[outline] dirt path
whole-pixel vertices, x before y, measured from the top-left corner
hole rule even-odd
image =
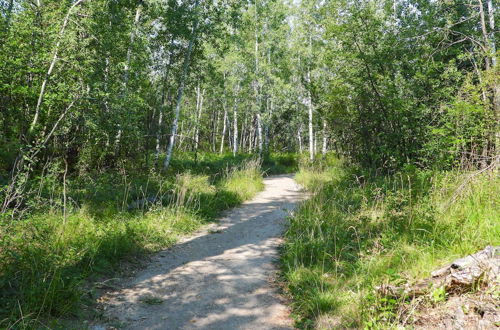
[[[155,256],[152,263],[128,283],[124,284],[125,289],[106,295],[106,315],[112,319],[116,319],[123,328],[131,329],[291,329],[292,325],[287,308],[282,302],[272,281],[277,269],[275,262],[278,256],[278,247],[282,241],[279,237],[283,232],[284,219],[304,195],[290,175],[271,176],[265,179],[265,190],[257,195],[254,199],[227,213],[218,224],[214,224],[170,249],[162,252]]]

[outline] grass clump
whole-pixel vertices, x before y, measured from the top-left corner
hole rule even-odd
[[[249,199],[264,188],[259,164],[257,160],[245,162],[244,164],[229,171],[225,179],[220,183],[224,191],[236,197],[235,202],[239,201],[240,202]]]
[[[298,316],[298,325],[305,328],[389,327],[401,321],[397,306],[404,302],[377,296],[374,287],[387,283],[398,285],[429,276],[432,270],[459,257],[476,252],[488,245],[498,245],[500,241],[500,179],[491,172],[478,175],[462,172],[440,172],[420,170],[410,166],[393,175],[381,176],[366,170],[349,168],[336,160],[332,165],[317,169],[311,167],[302,169],[297,176],[298,182],[315,193],[310,200],[304,203],[291,220],[282,257],[284,276],[288,284],[288,289],[293,298],[293,307]]]
[[[139,175],[115,175],[105,173],[84,178],[68,177],[68,201],[66,217],[61,214],[61,187],[54,185],[41,185],[38,210],[32,209],[23,218],[13,219],[6,215],[0,218],[0,328],[7,328],[15,324],[21,328],[39,327],[41,320],[51,317],[64,317],[77,314],[81,304],[95,298],[88,289],[88,283],[95,279],[112,275],[122,261],[156,251],[171,246],[180,237],[215,219],[221,211],[252,197],[263,188],[262,177],[258,162],[242,158],[240,164],[222,163],[209,168],[207,174],[201,174],[201,170],[180,172],[173,176],[164,176],[159,174]],[[213,172],[216,167],[220,172]],[[136,208],[127,207],[134,204]]]

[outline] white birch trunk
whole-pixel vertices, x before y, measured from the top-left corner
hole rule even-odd
[[[314,141],[313,120],[313,109],[311,95],[310,91],[308,91],[307,101],[308,105],[308,119],[309,139],[309,147],[310,161],[314,161]]]
[[[490,44],[489,46],[492,58],[491,58],[493,73],[496,74],[497,59],[496,54],[495,27],[495,9],[492,0],[487,0],[488,13],[490,33],[489,38]],[[500,124],[500,90],[498,82],[498,79],[494,79],[492,88],[493,90],[493,103],[494,115],[496,119],[496,124],[497,128]],[[497,129],[495,135],[495,150],[494,154],[498,156],[500,153],[500,131]],[[498,162],[498,158],[496,161]]]
[[[236,98],[233,108],[233,155],[237,155],[235,154],[238,153],[238,117],[237,104],[238,100]]]
[[[31,134],[36,126],[38,122],[40,111],[41,106],[44,98],[46,87],[50,77],[55,67],[57,61],[62,38],[69,21],[69,19],[73,9],[78,6],[86,0],[78,0],[69,8],[57,37],[57,41],[54,50],[51,62],[48,70],[42,83],[39,94],[35,110],[35,114],[29,128],[28,133]]]
[[[220,114],[220,110],[218,108],[214,116],[215,117],[215,121],[212,132],[212,152],[215,153],[217,152],[217,136],[219,125]]]
[[[203,95],[204,91],[201,91],[199,86],[198,84],[197,93],[197,99],[198,97],[197,105],[197,109],[195,125],[195,151],[197,151],[199,146],[199,124],[202,112],[203,100]]]
[[[484,10],[483,2],[482,0],[478,0],[479,6],[480,20],[481,28],[483,36],[484,43],[484,49],[486,50],[487,54],[486,53],[485,59],[486,69],[489,70],[490,68],[490,55],[488,51],[491,51],[489,46],[490,44],[487,31],[486,28],[486,24]]]
[[[490,35],[489,37],[490,41],[490,46],[492,54],[492,64],[493,68],[495,68],[497,63],[496,52],[495,30],[495,8],[494,8],[492,0],[487,0],[488,12],[489,21]]]
[[[165,74],[163,78],[162,95],[161,103],[159,111],[158,120],[158,125],[156,135],[155,158],[155,166],[158,167],[159,156],[161,149],[160,145],[163,122],[163,116],[165,109],[170,102],[171,96],[170,90],[168,87],[168,79],[172,62],[172,57],[170,51],[171,47],[173,44],[173,37],[169,46],[169,58],[165,70]]]
[[[138,28],[138,24],[141,16],[142,6],[140,3],[137,7],[132,30],[130,36],[130,42],[127,50],[126,61],[124,69],[123,84],[122,94],[122,98],[126,98],[128,91],[128,86],[130,66],[131,61],[132,57],[132,49],[135,38]],[[115,150],[118,150],[122,134],[123,134],[122,129],[119,123],[117,134],[115,138]]]
[[[322,147],[322,155],[325,156],[327,151],[327,144],[328,140],[327,131],[327,125],[326,120],[323,120],[323,130],[322,135],[323,140]]]
[[[227,126],[228,134],[227,133],[228,145],[229,149],[232,150],[233,148],[232,130],[231,121],[229,114],[228,112],[227,122]]]
[[[221,138],[220,151],[219,153],[222,154],[224,149],[224,142],[226,133],[227,125],[226,126],[227,119],[227,110],[225,101],[224,99],[223,111],[224,109],[223,122],[223,126]]]
[[[302,139],[302,135],[301,133],[302,129],[302,125],[300,125],[297,132],[297,135],[299,147],[299,152],[301,153],[303,152]]]
[[[176,100],[176,106],[174,115],[174,119],[172,127],[168,146],[164,163],[164,170],[168,169],[170,163],[175,142],[175,137],[177,133],[181,105],[183,93],[185,85],[185,81],[187,76],[190,64],[190,59],[194,42],[195,40],[198,24],[199,19],[196,16],[196,20],[192,31],[192,35],[188,45],[188,47],[184,61],[182,75],[181,73],[180,83]],[[199,0],[196,0],[193,11],[196,13],[193,13],[197,16],[196,11],[199,4]]]
[[[263,151],[263,141],[262,126],[262,122],[260,113],[257,113],[257,127],[258,139],[258,143],[259,157],[262,157]]]

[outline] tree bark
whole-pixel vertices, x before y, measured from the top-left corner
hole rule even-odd
[[[163,124],[163,116],[166,108],[169,103],[170,105],[171,98],[171,94],[168,82],[169,75],[172,62],[172,56],[170,52],[171,48],[173,44],[173,36],[169,44],[168,55],[169,56],[163,79],[162,90],[162,95],[158,118],[158,125],[156,135],[155,158],[155,167],[158,168],[158,164],[159,156],[161,148],[160,148],[162,128]]]
[[[175,142],[175,137],[177,133],[181,105],[183,93],[185,85],[185,81],[187,77],[189,69],[191,56],[193,45],[195,41],[197,29],[199,20],[196,16],[195,21],[191,34],[192,34],[185,57],[176,100],[176,106],[174,115],[174,119],[172,127],[168,146],[164,163],[164,167],[165,171],[169,167]],[[196,12],[199,4],[199,0],[196,0],[194,7],[194,15],[198,16]]]
[[[482,0],[478,0],[479,6],[480,20],[481,28],[485,45],[484,45],[486,50],[491,51],[489,46],[490,44],[486,27],[486,24],[484,10],[483,2]],[[489,59],[490,54],[486,54],[485,58],[486,70],[490,70],[490,57]]]
[[[497,63],[496,52],[495,28],[495,16],[494,18],[495,10],[492,0],[487,0],[488,12],[489,22],[490,34],[489,38],[490,42],[490,46],[492,54],[492,64],[493,68],[495,68]]]
[[[57,41],[54,50],[51,62],[48,70],[42,83],[39,94],[35,110],[35,114],[28,131],[28,133],[30,136],[38,123],[39,118],[40,110],[45,94],[46,87],[50,77],[55,67],[57,61],[62,39],[63,36],[69,21],[70,16],[74,8],[78,6],[86,0],[78,0],[69,8],[57,37]]]
[[[257,113],[257,125],[258,139],[258,143],[259,157],[262,157],[263,151],[263,139],[262,126],[262,122],[260,113]]]
[[[299,152],[301,153],[303,152],[302,139],[301,130],[302,132],[302,125],[300,125],[297,132],[297,135],[299,147]]]
[[[314,141],[313,120],[313,108],[311,94],[309,90],[307,92],[308,113],[308,119],[309,139],[309,154],[310,161],[314,161]],[[309,73],[308,71],[308,75],[309,77]]]
[[[226,102],[224,99],[223,108],[224,112],[223,119],[223,127],[221,136],[220,151],[219,153],[222,154],[224,149],[224,142],[226,133],[227,125],[226,125],[228,118]]]
[[[238,112],[237,107],[238,99],[235,99],[234,105],[233,108],[233,155],[235,156],[238,152]]]
[[[495,17],[494,19],[495,9],[492,0],[487,0],[489,22],[490,34],[489,38],[490,40],[490,50],[492,54],[492,59],[493,79],[493,104],[494,114],[496,119],[495,140],[495,155],[498,157],[500,153],[500,92],[500,88],[498,83],[497,70],[496,44],[495,37]],[[498,159],[494,161],[498,161]]]
[[[203,97],[204,91],[201,90],[199,85],[198,84],[197,91],[197,110],[195,124],[195,139],[194,137],[195,143],[195,147],[194,145],[195,152],[197,152],[199,145],[199,124],[202,112],[203,101]]]
[[[326,120],[323,119],[323,130],[322,135],[323,140],[322,147],[322,155],[325,156],[327,151],[327,142],[328,138],[327,133],[327,125]]]

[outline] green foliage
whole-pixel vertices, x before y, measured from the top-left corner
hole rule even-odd
[[[473,39],[481,39],[478,6],[470,7],[459,1],[421,2],[417,1],[401,2],[387,1],[365,2],[334,1],[324,4],[325,18],[317,24],[325,28],[325,57],[318,61],[333,73],[327,77],[327,87],[319,90],[316,103],[328,121],[336,140],[335,144],[336,150],[350,160],[367,167],[379,168],[387,172],[395,172],[408,163],[428,168],[446,169],[459,165],[485,165],[494,155],[494,131],[499,119],[494,116],[498,109],[495,78],[490,78],[499,73],[484,64],[491,60],[483,50],[488,48],[488,42],[471,45]]]
[[[288,152],[289,153],[279,152],[272,152],[264,157],[262,166],[266,174],[270,175],[273,174],[294,173],[298,170],[299,158],[297,154]]]
[[[294,299],[292,304],[302,326],[308,327],[324,317],[335,319],[338,327],[386,326],[398,320],[397,308],[402,302],[374,295],[375,287],[386,283],[397,285],[428,276],[430,271],[465,254],[472,253],[489,245],[496,245],[500,243],[499,209],[500,183],[497,176],[488,172],[478,175],[466,172],[441,172],[420,170],[413,166],[407,166],[404,170],[388,176],[381,176],[371,171],[344,166],[342,162],[336,161],[322,170],[312,168],[302,169],[297,175],[297,181],[313,192],[313,196],[301,206],[292,219],[286,235],[286,241],[282,258],[284,275],[288,283],[288,290]],[[434,301],[445,299],[438,288],[433,294]]]

